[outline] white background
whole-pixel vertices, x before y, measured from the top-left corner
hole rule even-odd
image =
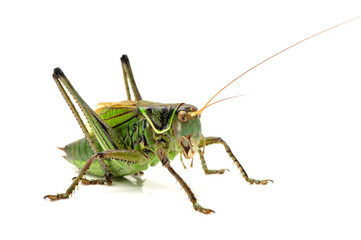
[[[196,157],[193,169],[184,170],[178,158],[171,164],[191,187],[203,206],[215,210],[216,214],[208,216],[195,212],[179,184],[161,165],[148,169],[143,177],[144,183],[131,177],[114,182],[113,186],[81,186],[71,199],[57,202],[44,201],[42,196],[65,191],[78,171],[61,157],[62,153],[57,148],[82,137],[81,131],[51,77],[53,67],[61,67],[80,94],[93,108],[98,102],[126,100],[119,58],[124,53],[128,54],[139,89],[144,99],[159,102],[186,102],[202,107],[209,98],[231,80],[260,61],[298,41],[322,30],[361,14],[357,1],[314,1],[131,1],[105,1],[98,3],[91,1],[6,1],[0,3],[1,137],[1,234],[1,239],[76,239],[208,239],[214,237],[225,239],[361,239],[360,231],[361,103],[361,19],[326,33],[286,52],[249,73],[221,94],[219,99],[239,94],[249,95],[210,107],[202,115],[203,133],[207,136],[220,136],[226,140],[251,178],[272,178],[276,183],[265,186],[253,186],[246,183],[221,146],[213,146],[206,149],[206,160],[210,168],[230,168],[223,176],[205,176]]]

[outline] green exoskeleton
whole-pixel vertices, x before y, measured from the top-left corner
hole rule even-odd
[[[112,184],[111,178],[140,173],[150,166],[154,166],[160,162],[175,178],[186,192],[195,210],[205,214],[213,213],[215,211],[202,207],[189,187],[170,165],[170,160],[172,160],[179,154],[187,159],[192,159],[198,152],[205,174],[223,174],[226,169],[212,170],[208,169],[204,157],[204,147],[214,144],[222,144],[226,152],[236,165],[246,182],[265,185],[272,180],[257,180],[249,177],[224,140],[219,137],[203,137],[201,128],[200,115],[204,109],[218,102],[210,103],[220,92],[245,74],[279,54],[309,39],[334,28],[357,19],[361,16],[355,18],[322,31],[300,41],[262,61],[243,73],[228,84],[218,92],[199,111],[195,106],[183,103],[169,104],[157,103],[143,100],[135,83],[128,57],[124,54],[121,59],[125,85],[128,100],[123,102],[103,103],[98,104],[94,112],[75,90],[59,67],[54,70],[53,77],[60,91],[76,118],[86,138],[84,138],[69,144],[62,148],[66,154],[66,159],[81,170],[65,193],[44,196],[52,200],[66,199],[70,197],[78,184]],[[87,120],[87,126],[82,120],[69,95],[73,97]],[[104,178],[96,180],[89,180],[84,177],[87,172]],[[134,96],[134,100],[131,99],[130,87]]]
[[[54,70],[53,77],[59,89],[75,116],[86,138],[84,138],[69,144],[62,148],[66,154],[65,159],[80,169],[79,173],[65,193],[44,196],[52,200],[65,199],[70,197],[80,181],[84,184],[111,184],[111,176],[118,177],[139,173],[145,170],[150,166],[154,166],[160,162],[176,179],[186,192],[195,210],[207,214],[215,211],[202,207],[191,190],[185,182],[169,164],[179,153],[187,159],[193,158],[195,154],[199,154],[205,174],[223,174],[226,169],[214,170],[208,169],[203,155],[204,147],[213,144],[222,144],[228,154],[234,162],[247,182],[258,184],[267,184],[270,180],[257,180],[249,177],[224,140],[218,137],[203,137],[201,128],[200,113],[195,106],[183,103],[168,104],[158,103],[142,100],[134,79],[128,57],[124,54],[121,59],[125,84],[128,100],[123,102],[101,103],[97,105],[94,112],[75,90],[60,68]],[[73,97],[86,118],[88,125],[83,122],[69,95]],[[88,172],[94,175],[104,177],[103,179],[87,180],[84,175]],[[132,89],[135,100],[132,100],[129,85]]]

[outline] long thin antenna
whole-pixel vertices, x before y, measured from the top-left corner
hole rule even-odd
[[[187,113],[192,117],[196,116],[197,115],[202,113],[200,112],[204,110],[204,109],[216,104],[224,101],[232,99],[238,97],[249,95],[250,94],[241,94],[243,95],[238,95],[222,99],[209,104],[202,109],[198,111],[192,112]]]
[[[228,100],[234,98],[249,95],[247,94],[241,94],[243,95],[238,95],[222,99],[209,104],[203,109],[204,111],[204,109],[209,107],[220,102]]]
[[[201,110],[197,111],[197,114],[201,114],[204,109],[207,108],[208,104],[220,93],[226,88],[234,82],[240,78],[244,75],[257,67],[262,64],[273,58],[282,53],[298,45],[303,42],[328,31],[355,20],[361,18],[361,14],[360,16],[354,18],[341,23],[326,29],[308,37],[284,49],[271,56],[255,65],[249,69],[244,72],[240,75],[230,82],[215,94],[204,106]]]

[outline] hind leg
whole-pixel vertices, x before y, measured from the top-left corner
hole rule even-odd
[[[80,171],[80,172],[68,189],[67,189],[65,193],[58,194],[54,195],[47,195],[43,198],[45,199],[56,200],[65,199],[69,198],[72,195],[79,183],[83,178],[85,174],[90,167],[93,162],[97,159],[109,159],[109,158],[125,162],[128,164],[141,163],[145,163],[149,160],[148,159],[140,153],[132,150],[110,150],[106,151],[100,152],[92,156],[86,163]],[[93,180],[85,180],[90,182]]]

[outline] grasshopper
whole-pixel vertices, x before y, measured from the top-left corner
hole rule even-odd
[[[170,162],[178,155],[187,159],[192,159],[198,153],[205,174],[223,174],[227,169],[212,170],[208,168],[204,156],[205,147],[214,144],[221,144],[240,172],[247,183],[265,185],[273,180],[267,179],[261,180],[250,178],[225,141],[219,137],[204,137],[202,133],[200,118],[202,111],[206,108],[221,101],[231,99],[229,98],[210,103],[218,94],[235,81],[250,71],[279,54],[313,37],[361,17],[360,16],[322,31],[298,42],[264,60],[240,75],[215,94],[202,109],[198,110],[195,106],[183,103],[168,104],[152,102],[143,100],[136,84],[128,57],[124,54],[121,58],[125,88],[127,95],[127,101],[99,103],[93,111],[77,92],[60,68],[55,68],[53,74],[55,82],[74,115],[83,132],[85,137],[61,148],[66,154],[65,159],[80,169],[78,176],[74,178],[72,183],[64,194],[46,195],[45,199],[55,200],[66,199],[70,197],[80,182],[86,185],[93,184],[112,184],[111,178],[141,173],[151,166],[155,166],[160,162],[173,176],[182,187],[186,193],[195,210],[205,214],[215,213],[210,209],[202,207],[192,191],[186,183],[171,166]],[[86,172],[103,178],[90,181],[84,177]],[[71,95],[87,120],[86,125],[70,97]],[[132,100],[130,88],[133,94],[134,100]]]

